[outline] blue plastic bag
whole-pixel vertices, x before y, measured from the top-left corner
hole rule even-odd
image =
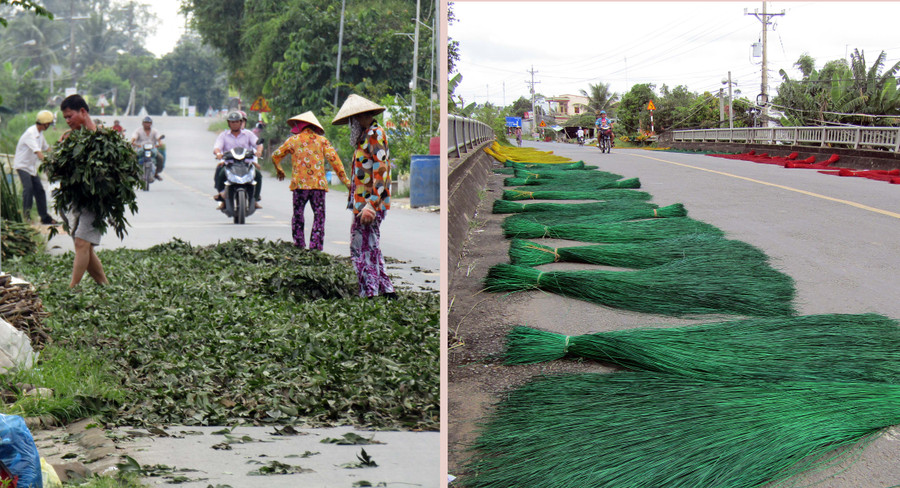
[[[0,414],[0,459],[14,475],[18,476],[17,488],[43,488],[40,458],[35,442],[22,416]]]

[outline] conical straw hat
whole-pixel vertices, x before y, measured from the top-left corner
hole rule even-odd
[[[324,129],[315,116],[312,111],[308,111],[301,114],[294,116],[286,120],[289,122],[292,121],[302,122],[306,122],[318,128],[320,132],[324,133]]]
[[[374,114],[378,114],[384,111],[385,107],[379,105],[359,95],[351,94],[345,101],[332,122],[333,125],[340,125],[347,124],[350,117],[354,115],[370,112],[374,112]]]

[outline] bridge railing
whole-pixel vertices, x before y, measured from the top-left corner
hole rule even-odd
[[[710,129],[684,130],[672,130],[673,142],[728,142],[764,144],[813,145],[823,146],[827,144],[840,145],[855,149],[876,148],[883,148],[900,153],[900,128],[868,127],[772,127],[762,128]]]
[[[466,154],[482,143],[494,138],[494,131],[488,124],[472,119],[449,114],[448,117],[448,136],[446,149],[449,157],[459,158]]]

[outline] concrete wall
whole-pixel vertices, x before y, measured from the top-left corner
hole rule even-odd
[[[448,264],[451,269],[455,268],[459,261],[459,255],[466,238],[469,228],[469,223],[474,217],[474,213],[480,201],[480,192],[485,188],[493,166],[496,161],[481,149],[488,145],[493,141],[487,141],[462,158],[451,158],[449,162],[447,187],[448,191]]]

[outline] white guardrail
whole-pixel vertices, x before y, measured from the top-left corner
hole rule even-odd
[[[448,137],[446,149],[449,157],[458,158],[469,152],[482,143],[494,138],[494,132],[489,125],[479,121],[450,114],[448,114]]]
[[[886,148],[895,152],[900,152],[900,128],[868,127],[770,127],[766,128],[752,128],[677,130],[671,131],[674,142],[733,142],[761,144],[813,145],[824,146],[828,144],[845,146],[854,149],[863,149]]]

